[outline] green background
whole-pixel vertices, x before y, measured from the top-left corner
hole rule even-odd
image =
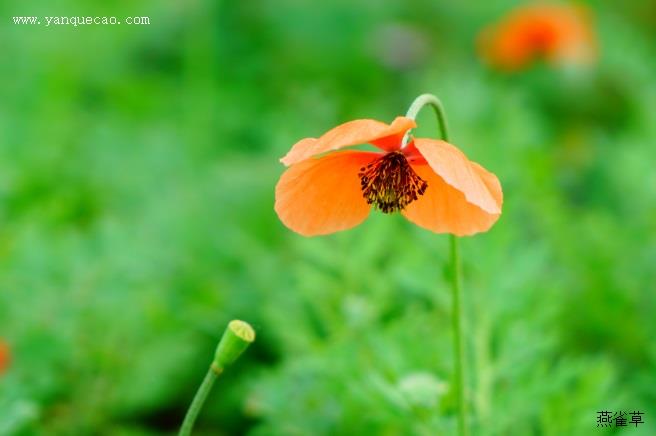
[[[396,216],[375,213],[357,229],[326,237],[305,239],[284,228],[273,211],[274,187],[284,167],[277,160],[300,138],[317,135],[349,119],[373,118],[388,122],[404,113],[416,94],[432,91],[445,102],[453,143],[500,177],[505,193],[504,214],[490,232],[462,240],[472,423],[475,435],[525,435],[656,434],[656,267],[656,80],[656,5],[649,1],[591,3],[601,50],[599,62],[587,69],[566,69],[540,65],[509,75],[484,66],[476,52],[476,35],[517,3],[379,0],[322,2],[285,0],[56,2],[11,0],[0,6],[0,336],[12,348],[12,366],[0,379],[0,435],[147,435],[175,433],[228,320],[239,317],[252,323],[259,336],[237,366],[226,372],[215,388],[197,426],[198,434],[301,435],[453,435],[455,427],[448,276],[448,237],[427,232]],[[150,16],[150,26],[35,26],[11,24],[15,15]],[[597,411],[644,411],[645,424],[621,429],[596,429]],[[419,116],[418,136],[434,136],[438,130],[429,110]]]

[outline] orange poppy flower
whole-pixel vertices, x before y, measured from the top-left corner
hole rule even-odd
[[[8,344],[1,339],[0,340],[0,375],[6,372],[9,366],[11,360],[10,355],[10,350]]]
[[[480,42],[481,53],[488,62],[498,68],[511,71],[521,69],[537,59],[543,59],[553,64],[572,63],[589,63],[595,59],[597,50],[593,27],[587,10],[580,6],[540,3],[517,8],[497,24],[484,30],[481,35]]]
[[[366,219],[372,207],[385,213],[399,212],[412,222],[435,233],[450,233],[461,236],[488,230],[500,217],[503,197],[500,184],[496,176],[476,163],[469,161],[459,149],[445,141],[429,139],[412,139],[406,146],[402,148],[402,140],[407,131],[417,126],[413,120],[405,117],[398,117],[389,125],[375,120],[365,119],[351,121],[334,128],[318,138],[306,138],[296,143],[280,161],[289,168],[282,174],[276,188],[275,210],[283,223],[292,230],[304,236],[322,235],[352,228]],[[365,143],[372,144],[381,151],[337,150],[350,146]]]

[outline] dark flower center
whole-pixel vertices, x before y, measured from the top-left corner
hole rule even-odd
[[[415,173],[402,152],[395,151],[389,153],[361,168],[358,174],[361,180],[361,188],[366,202],[384,213],[390,213],[402,210],[409,204],[422,196],[429,185]]]

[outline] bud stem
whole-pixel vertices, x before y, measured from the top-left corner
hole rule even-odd
[[[205,402],[207,397],[213,386],[219,374],[211,367],[208,371],[193,400],[187,412],[179,433],[180,436],[190,436],[197,417]]]
[[[228,325],[216,349],[215,355],[210,367],[193,400],[188,409],[178,436],[190,436],[195,422],[216,380],[226,367],[234,363],[255,339],[255,333],[252,327],[246,322],[237,320],[233,320]]]

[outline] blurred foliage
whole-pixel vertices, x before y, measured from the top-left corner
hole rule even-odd
[[[451,125],[452,141],[499,176],[505,189],[504,215],[490,233],[463,240],[469,367],[475,435],[587,435],[596,430],[597,410],[645,411],[645,425],[606,433],[638,435],[656,434],[656,299],[656,182],[655,61],[656,11],[653,1],[591,2],[601,46],[600,63],[586,70],[555,69],[541,65],[508,76],[488,69],[476,57],[477,32],[517,4],[509,1],[483,3],[384,0],[313,2],[292,1],[62,2],[10,1],[0,4],[3,48],[0,95],[0,335],[11,347],[13,365],[0,379],[0,434],[104,434],[129,435],[174,434],[209,361],[223,327],[233,317],[250,321],[259,336],[240,364],[225,374],[200,418],[197,434],[310,435],[453,434],[455,423],[451,378],[451,338],[445,237],[419,230],[399,217],[374,214],[359,228],[329,237],[305,239],[283,228],[273,210],[273,188],[283,169],[277,160],[300,137],[315,136],[348,119],[371,117],[391,122],[421,92],[432,92],[443,98]],[[11,25],[11,15],[150,15],[151,26],[38,27]],[[428,112],[420,116],[420,135],[435,135],[434,121]]]

